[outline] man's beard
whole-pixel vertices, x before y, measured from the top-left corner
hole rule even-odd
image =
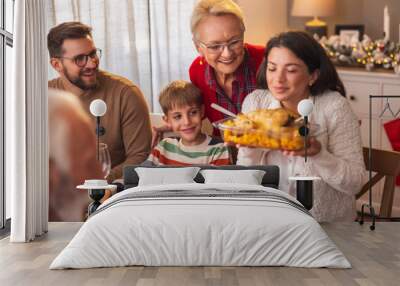
[[[84,82],[81,77],[87,70],[84,69],[80,71],[78,76],[76,77],[71,76],[68,72],[68,71],[64,66],[64,70],[63,71],[66,78],[74,85],[78,87],[83,90],[91,90],[96,88],[98,83],[97,78],[96,76],[96,81],[92,84],[90,84],[90,85]],[[95,68],[96,75],[97,77],[98,69],[98,68]]]

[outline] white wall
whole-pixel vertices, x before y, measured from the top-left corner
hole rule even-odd
[[[264,45],[270,37],[280,32],[286,31],[289,29],[304,29],[304,23],[312,19],[308,17],[294,17],[290,15],[290,11],[293,0],[235,0],[242,8],[245,14],[245,22],[247,30],[245,36],[245,40],[250,43],[255,43]],[[382,36],[383,22],[383,6],[388,5],[391,21],[391,40],[396,41],[400,41],[400,0],[384,0],[380,1],[374,0],[336,0],[336,7],[335,15],[322,19],[328,23],[329,28],[328,35],[334,34],[334,24],[364,24],[366,33],[374,39],[378,38]]]
[[[373,39],[377,39],[383,37],[383,10],[385,5],[387,5],[389,10],[390,20],[390,40],[397,42],[400,42],[400,0],[383,0],[379,1],[371,0],[364,0],[363,13],[363,23],[365,26],[366,33]]]
[[[373,39],[377,39],[382,37],[383,29],[383,10],[385,5],[387,5],[389,9],[390,19],[390,40],[398,42],[400,39],[400,0],[350,0],[336,0],[336,5],[335,14],[330,17],[325,17],[321,19],[328,23],[328,36],[334,34],[334,28],[336,24],[361,24],[365,26],[365,33]],[[290,11],[292,6],[293,0],[287,0],[288,10],[288,26],[292,29],[304,29],[304,24],[312,18],[310,17],[295,17],[290,15]],[[248,2],[261,1],[263,0],[251,0]]]
[[[287,30],[287,0],[237,0],[236,2],[241,6],[244,12],[245,16],[246,31],[245,36],[245,41],[251,43],[265,45],[268,39],[276,34]]]

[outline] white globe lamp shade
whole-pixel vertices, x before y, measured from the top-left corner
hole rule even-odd
[[[107,105],[106,104],[103,100],[99,99],[96,99],[92,101],[90,105],[90,110],[91,114],[97,117],[101,117],[102,116],[106,113],[107,109]]]
[[[297,108],[300,115],[303,116],[307,116],[312,112],[313,108],[313,103],[311,99],[304,99],[300,101]]]

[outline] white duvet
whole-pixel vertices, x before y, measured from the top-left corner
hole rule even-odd
[[[105,267],[136,265],[155,266],[280,266],[350,268],[350,264],[316,221],[306,211],[293,204],[298,202],[292,197],[272,188],[250,185],[214,184],[182,184],[174,185],[136,187],[117,194],[101,205],[97,213],[90,217],[67,246],[51,264],[49,269]],[[179,189],[176,196],[171,197],[129,198],[133,196],[144,195],[158,191],[162,193]],[[185,191],[204,194],[200,197],[184,195]],[[265,192],[267,199],[262,192],[260,197],[252,196],[252,191]],[[214,194],[227,191],[227,197]],[[234,193],[242,195],[236,197]]]

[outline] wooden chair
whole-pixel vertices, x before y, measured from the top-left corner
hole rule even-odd
[[[400,152],[389,151],[377,149],[372,149],[372,166],[371,171],[377,173],[371,178],[371,182],[367,182],[356,196],[356,199],[359,199],[362,195],[368,191],[371,183],[371,188],[379,182],[383,178],[385,179],[384,184],[381,201],[381,205],[380,209],[379,216],[387,218],[391,217],[394,196],[396,176],[400,174]],[[369,149],[365,147],[363,148],[364,162],[368,170],[369,162]]]

